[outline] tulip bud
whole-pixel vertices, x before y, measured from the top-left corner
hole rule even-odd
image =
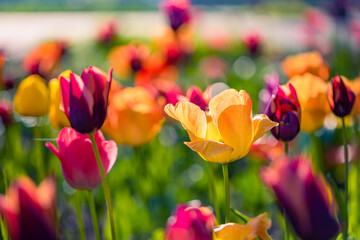
[[[100,69],[91,65],[89,68],[83,70],[81,77],[74,73],[70,73],[70,79],[61,76],[60,81],[62,100],[62,107],[71,124],[71,127],[81,133],[87,134],[101,128],[106,117],[109,92],[112,79],[112,67],[109,72],[108,75]]]
[[[84,134],[80,134],[73,129],[68,127],[61,130],[57,138],[58,150],[50,141],[45,144],[60,160],[65,180],[72,188],[83,190],[96,188],[101,182],[101,178],[91,141],[88,135]],[[118,151],[116,143],[112,140],[106,141],[100,130],[94,134],[97,147],[98,147],[104,169],[106,174],[110,171],[116,160]]]
[[[330,107],[334,114],[339,117],[344,117],[350,113],[354,104],[355,100],[355,96],[353,92],[346,86],[342,79],[339,75],[336,75],[333,79],[332,77],[331,87],[328,88],[327,93],[327,98],[330,105]]]
[[[22,81],[18,87],[16,94],[14,98],[14,103],[15,111],[19,114],[25,116],[39,117],[48,114],[49,110],[50,102],[50,97],[49,90],[46,84],[42,78],[38,75],[30,75]]]
[[[55,181],[51,178],[45,179],[37,188],[32,180],[26,177],[16,179],[10,186],[6,195],[0,195],[0,212],[8,228],[12,240],[39,239],[43,239],[56,240],[55,212],[56,186]]]
[[[295,89],[293,87],[290,83],[289,87],[283,86],[278,86],[277,93],[273,94],[267,109],[266,113],[270,120],[280,123],[277,127],[272,128],[271,131],[274,137],[283,141],[289,141],[293,139],[297,135],[300,130],[300,126],[301,112],[300,106]]]
[[[212,240],[212,232],[214,225],[214,218],[212,212],[209,208],[205,207],[190,206],[184,205],[179,205],[176,210],[174,215],[170,217],[167,222],[167,226],[165,232],[165,240],[178,240],[182,239],[191,240]]]
[[[191,18],[190,15],[190,10],[191,4],[189,0],[165,0],[161,3],[160,8],[161,10],[166,13],[171,27],[174,31],[176,31],[185,23],[189,22]]]
[[[316,239],[329,240],[337,235],[339,228],[339,224],[336,218],[336,213],[337,209],[331,189],[322,175],[314,173],[311,168],[310,162],[304,159],[299,158],[291,160],[284,158],[276,161],[269,167],[261,171],[261,176],[264,182],[273,189],[281,207],[290,221],[296,233],[303,239]]]

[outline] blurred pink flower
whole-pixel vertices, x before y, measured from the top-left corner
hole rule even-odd
[[[88,135],[79,133],[72,128],[66,127],[61,130],[57,138],[58,150],[50,141],[45,144],[58,158],[60,161],[65,179],[70,186],[76,189],[84,190],[96,188],[101,182],[101,178],[91,141]],[[97,147],[98,147],[105,173],[108,174],[116,161],[118,150],[116,143],[112,140],[106,141],[101,131],[99,129],[94,135]]]
[[[214,224],[215,222],[212,212],[209,208],[205,207],[201,207],[189,205],[178,205],[174,215],[170,216],[167,222],[165,233],[165,239],[168,240],[212,240]]]
[[[11,102],[7,100],[0,100],[0,119],[3,123],[6,126],[12,123],[12,112],[13,106],[12,102]]]
[[[297,234],[303,239],[316,239],[329,240],[336,236],[339,230],[339,224],[336,217],[337,207],[330,187],[322,175],[314,173],[311,168],[310,162],[300,157],[293,159],[285,157],[272,163],[271,166],[262,170],[261,176],[265,184],[272,188],[279,202],[281,207],[285,212]]]
[[[264,41],[264,39],[260,33],[255,31],[254,31],[246,33],[242,38],[242,41],[245,45],[247,49],[251,54],[256,55],[260,50]]]
[[[160,10],[166,13],[170,25],[173,30],[176,31],[184,24],[190,22],[191,18],[191,12],[190,14],[191,8],[191,4],[190,0],[164,0],[160,5]]]
[[[116,22],[113,18],[112,20],[110,20],[105,24],[100,26],[100,27],[96,36],[96,40],[101,43],[105,44],[109,43],[116,37],[117,33],[117,27]]]
[[[227,68],[226,62],[220,58],[211,56],[210,56],[202,59],[199,64],[200,65],[200,69],[203,75],[204,74],[207,78],[214,79],[220,79],[225,77],[225,72]]]
[[[37,187],[31,179],[27,177],[21,177],[12,182],[6,195],[0,195],[0,212],[7,225],[12,240],[41,239],[56,240],[55,214],[56,188],[55,180],[49,177],[46,179]]]

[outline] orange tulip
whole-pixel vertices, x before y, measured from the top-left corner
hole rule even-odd
[[[53,41],[51,42],[46,42],[41,44],[26,56],[23,62],[23,66],[25,70],[28,74],[38,74],[44,77],[50,77],[61,63],[61,59],[64,53],[66,48],[65,44],[61,41]]]
[[[329,69],[327,65],[324,61],[320,53],[315,51],[314,52],[302,53],[292,56],[288,56],[282,63],[282,67],[285,73],[289,78],[309,72],[325,80],[329,80]]]
[[[306,132],[311,133],[316,131],[320,129],[323,125],[326,115],[330,112],[330,108],[328,103],[326,94],[327,88],[326,82],[322,79],[314,75],[309,73],[305,73],[304,75],[298,75],[290,79],[289,82],[292,84],[296,91],[301,108],[301,123],[300,130]]]
[[[165,112],[171,117],[179,121],[189,134],[190,142],[184,142],[188,147],[199,154],[206,161],[218,163],[228,163],[239,159],[247,155],[253,142],[262,136],[265,132],[278,125],[278,124],[269,120],[267,116],[263,114],[252,117],[252,102],[248,93],[243,90],[239,92],[234,89],[229,89],[220,93],[210,100],[209,105],[209,111],[204,111],[198,106],[190,102],[184,101],[179,102],[174,106],[170,104],[165,106]]]
[[[358,77],[352,81],[350,81],[345,77],[341,76],[344,81],[346,84],[355,95],[355,100],[354,105],[351,112],[350,111],[350,115],[355,116],[360,114],[360,77]]]
[[[114,72],[118,77],[123,78],[127,78],[132,72],[134,73],[142,69],[144,62],[149,56],[151,51],[149,47],[143,44],[132,43],[123,46],[119,46],[112,48],[109,54],[109,64],[114,67]]]
[[[133,146],[139,146],[151,142],[160,130],[162,125],[163,114],[162,107],[157,102],[155,97],[147,89],[140,87],[135,87],[133,88],[129,87],[122,89],[116,89],[110,93],[109,104],[107,118],[103,126],[103,130],[118,143]]]
[[[267,231],[271,226],[271,220],[267,217],[267,213],[264,213],[252,219],[245,225],[242,225],[234,223],[223,224],[214,228],[214,240],[253,240],[259,237],[260,239],[265,240],[269,240],[272,238],[268,235]]]

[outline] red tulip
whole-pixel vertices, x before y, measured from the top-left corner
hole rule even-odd
[[[107,74],[97,67],[91,66],[89,68],[83,70],[81,77],[72,72],[70,75],[70,79],[61,76],[60,80],[62,99],[62,103],[63,109],[69,120],[72,127],[80,133],[88,134],[96,130],[100,129],[104,122],[107,112],[109,91],[112,79],[112,67],[110,70],[108,74]]]
[[[96,160],[91,141],[88,135],[84,134],[80,134],[73,129],[68,127],[61,130],[57,138],[57,141],[59,149],[49,142],[45,144],[59,159],[61,163],[63,172],[65,179],[70,186],[76,189],[84,190],[85,189],[92,189],[98,186],[101,182],[101,178],[99,169]],[[116,143],[112,140],[106,141],[101,131],[99,129],[94,135],[101,158],[104,169],[106,174],[110,171],[116,160],[118,149]]]
[[[331,83],[331,87],[329,88],[328,89],[327,94],[327,98],[331,108],[334,114],[339,117],[344,117],[350,113],[354,104],[355,100],[355,95],[345,84],[342,79],[339,75],[337,75],[332,79]]]
[[[166,228],[165,233],[165,240],[212,240],[212,233],[214,225],[214,218],[212,212],[209,208],[205,207],[200,207],[183,205],[179,205],[176,210],[173,216],[169,217]]]
[[[7,225],[12,240],[38,239],[49,240],[56,239],[55,214],[55,206],[56,186],[55,181],[51,178],[45,179],[37,188],[32,180],[26,177],[22,177],[15,180],[10,186],[6,195],[0,195],[0,212]]]
[[[330,187],[322,175],[313,173],[310,162],[300,158],[292,160],[284,158],[274,162],[270,167],[265,169],[261,172],[261,176],[266,185],[270,186],[274,191],[281,206],[284,210],[292,225],[297,234],[303,239],[317,239],[328,240],[333,238],[338,232],[339,228],[339,224],[336,218],[336,205]]]

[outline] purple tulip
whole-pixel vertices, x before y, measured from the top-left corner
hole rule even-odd
[[[336,75],[332,80],[330,89],[329,87],[327,93],[327,98],[331,108],[334,114],[339,117],[344,117],[350,113],[354,104],[355,100],[355,96],[353,92],[346,86],[342,79],[339,75]]]
[[[83,70],[81,77],[72,72],[70,75],[70,80],[62,76],[60,79],[62,99],[62,107],[69,120],[72,127],[80,133],[87,134],[99,129],[100,129],[104,122],[107,113],[108,99],[110,87],[112,79],[112,67],[110,70],[108,74],[107,74],[97,67],[91,66],[89,68]]]
[[[281,207],[290,221],[297,234],[304,240],[317,240],[315,239],[328,240],[336,236],[339,230],[339,224],[335,216],[337,209],[331,189],[322,175],[314,173],[311,168],[310,162],[301,158],[291,160],[287,158],[283,158],[274,162],[271,166],[261,171],[261,176],[264,182],[273,189]]]
[[[189,0],[165,0],[161,3],[160,8],[161,10],[166,13],[170,23],[171,28],[175,31],[176,31],[185,23],[189,22],[191,18],[190,15],[190,10],[191,4]]]
[[[285,141],[289,141],[293,139],[297,135],[300,130],[301,109],[300,106],[295,89],[290,83],[289,86],[281,85],[283,86],[278,85],[278,88],[276,93],[272,95],[270,102],[265,112],[270,120],[280,123],[277,127],[272,128],[271,133],[272,131],[273,136],[279,140]]]

